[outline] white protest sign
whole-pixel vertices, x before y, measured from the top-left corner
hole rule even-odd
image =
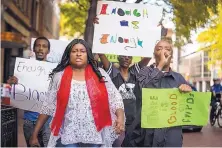
[[[93,43],[93,53],[99,53],[112,54],[133,56],[152,57],[153,55],[153,50],[156,43],[161,37],[161,27],[157,27],[162,16],[162,8],[155,6],[151,5],[135,4],[129,4],[120,2],[102,1],[98,1],[97,10],[97,16],[99,19],[99,24],[95,24],[95,29]]]
[[[14,70],[14,74],[18,79],[18,84],[14,86],[12,91],[13,91],[11,98],[10,104],[15,107],[18,108],[26,110],[38,112],[41,107],[45,95],[48,89],[49,81],[49,74],[52,70],[54,68],[57,66],[57,63],[52,63],[34,60],[30,59],[16,58],[15,68]]]
[[[59,63],[65,50],[65,49],[69,43],[69,41],[58,40],[54,39],[49,39],[50,45],[51,45],[50,50],[50,52],[47,56],[47,61],[54,63]],[[31,41],[31,46],[33,49],[34,42],[36,39],[37,38],[32,38]],[[35,55],[33,55],[32,58],[35,58]]]

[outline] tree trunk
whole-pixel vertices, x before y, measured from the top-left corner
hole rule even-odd
[[[96,15],[97,5],[97,1],[99,0],[90,0],[90,7],[88,11],[88,18],[86,22],[86,26],[84,36],[84,40],[88,42],[91,47],[92,47],[93,42],[94,30],[93,20]],[[126,0],[121,1],[123,2],[126,2]],[[113,0],[115,1],[119,1],[121,0]]]
[[[88,11],[88,19],[87,19],[85,31],[84,36],[84,40],[88,42],[91,47],[92,47],[93,42],[94,30],[93,19],[94,19],[96,15],[97,5],[97,0],[90,0],[90,7]]]

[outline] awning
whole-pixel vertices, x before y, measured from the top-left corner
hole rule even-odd
[[[24,40],[24,38],[21,34],[12,32],[2,32],[1,35],[1,48],[24,48],[28,46]]]

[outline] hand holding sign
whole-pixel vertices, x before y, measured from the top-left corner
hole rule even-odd
[[[94,25],[95,24],[99,24],[99,18],[97,17],[96,16],[93,20]]]
[[[18,82],[18,78],[14,76],[10,76],[8,80],[7,81],[8,84],[12,85],[13,84],[17,84]]]
[[[15,76],[19,79],[19,83],[13,87],[13,93],[11,97],[11,105],[18,108],[22,109],[27,110],[38,112],[41,106],[46,94],[48,88],[49,80],[49,74],[53,68],[55,68],[57,64],[53,63],[46,62],[34,60],[20,58],[16,58],[16,62],[14,72]]]
[[[181,92],[191,92],[192,90],[192,89],[189,85],[185,84],[183,84],[179,86],[180,93]]]
[[[160,128],[176,126],[189,125],[198,125],[202,126],[208,124],[209,107],[211,95],[210,91],[206,93],[198,92],[180,93],[178,89],[151,89],[143,88],[142,93],[142,101],[141,124],[141,128]]]

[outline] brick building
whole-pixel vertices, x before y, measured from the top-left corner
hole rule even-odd
[[[50,39],[59,39],[59,9],[58,4],[61,0],[1,0],[1,56],[0,61],[1,65],[0,82],[5,83],[9,76],[13,74],[15,61],[16,57],[22,57],[24,50],[32,49],[31,44],[31,38],[35,38],[40,36],[44,36]],[[18,138],[10,138],[9,143],[5,143],[4,147],[8,145],[13,146],[26,147],[26,143],[24,139],[23,128],[23,111],[18,109],[18,121],[17,125],[18,129],[13,129],[17,135],[13,136]],[[0,139],[4,142],[0,144],[4,144],[5,139]],[[2,135],[1,133],[1,138],[5,138]]]
[[[13,74],[13,70],[16,57],[22,57],[23,51],[27,49],[31,49],[30,45],[31,43],[31,38],[40,36],[44,36],[50,39],[59,39],[59,9],[58,4],[61,0],[2,0],[1,3],[1,73],[0,82],[4,82],[7,80],[8,76]]]

